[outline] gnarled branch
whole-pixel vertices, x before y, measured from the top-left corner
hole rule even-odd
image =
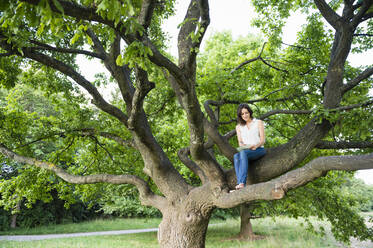
[[[36,167],[48,170],[53,172],[67,182],[77,184],[90,184],[97,183],[124,184],[131,184],[137,187],[139,191],[141,200],[143,204],[153,206],[159,208],[163,205],[165,201],[163,197],[154,194],[144,180],[137,176],[131,175],[117,175],[101,174],[82,176],[75,175],[67,173],[66,171],[51,163],[37,160],[33,158],[20,155],[14,152],[9,149],[4,145],[0,143],[0,153],[11,159],[20,163],[28,164]]]
[[[243,203],[246,203],[257,200],[274,200],[283,198],[288,190],[297,188],[310,182],[324,175],[331,170],[338,170],[351,171],[367,169],[373,169],[373,153],[365,155],[347,156],[340,156],[320,157],[313,160],[302,167],[286,173],[277,178],[267,182],[250,185],[240,190],[231,193],[227,193],[215,200],[215,206],[223,208],[230,208]]]

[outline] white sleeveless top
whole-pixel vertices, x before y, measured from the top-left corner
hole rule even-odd
[[[241,132],[241,136],[242,140],[245,145],[255,145],[259,143],[260,143],[259,124],[258,126],[259,122],[257,119],[253,119],[251,123],[249,129],[247,125],[239,125],[240,130]]]

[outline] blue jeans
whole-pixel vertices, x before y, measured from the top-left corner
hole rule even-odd
[[[245,186],[248,172],[249,162],[258,159],[266,154],[266,150],[264,148],[260,147],[255,150],[246,149],[241,151],[238,153],[234,154],[234,164],[237,180],[237,184],[243,183]]]

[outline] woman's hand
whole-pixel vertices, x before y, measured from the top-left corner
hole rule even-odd
[[[248,148],[251,150],[255,150],[259,147],[256,145],[252,145]]]
[[[255,150],[263,145],[260,143],[259,143],[255,145],[251,145],[249,149],[254,150]]]

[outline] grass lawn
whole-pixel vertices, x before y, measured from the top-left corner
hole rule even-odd
[[[13,230],[5,231],[0,232],[0,235],[21,235],[44,234],[55,234],[68,233],[89,232],[102,231],[123,230],[138,229],[153,228],[157,228],[162,219],[152,218],[145,219],[135,218],[128,219],[118,218],[113,219],[100,219],[79,223],[71,223],[55,225],[43,226],[32,228],[17,228]]]
[[[248,248],[252,247],[259,248],[280,248],[284,247],[299,248],[339,247],[332,237],[319,237],[306,231],[304,226],[301,225],[302,221],[285,218],[277,218],[275,223],[271,218],[252,220],[254,231],[256,234],[265,235],[265,239],[250,242],[246,241],[230,240],[226,240],[238,233],[239,229],[239,219],[231,219],[224,221],[212,221],[216,225],[211,225],[208,230],[206,241],[206,247],[213,248],[235,248],[240,247]],[[131,248],[158,247],[156,231],[148,233],[132,234],[121,235],[80,237],[23,242],[13,241],[0,241],[0,247],[7,248],[37,248],[41,247],[56,248],[68,247],[73,248],[101,248],[105,247],[116,248]],[[63,232],[70,233],[75,232],[72,230],[78,230],[79,232],[92,231],[129,229],[158,227],[157,226],[161,219],[117,219],[113,220],[99,220],[80,224],[58,225],[49,228],[59,233]],[[34,230],[30,229],[21,234],[40,233],[44,234],[50,233],[48,227],[45,229],[38,228]],[[19,235],[21,230],[17,230]]]

